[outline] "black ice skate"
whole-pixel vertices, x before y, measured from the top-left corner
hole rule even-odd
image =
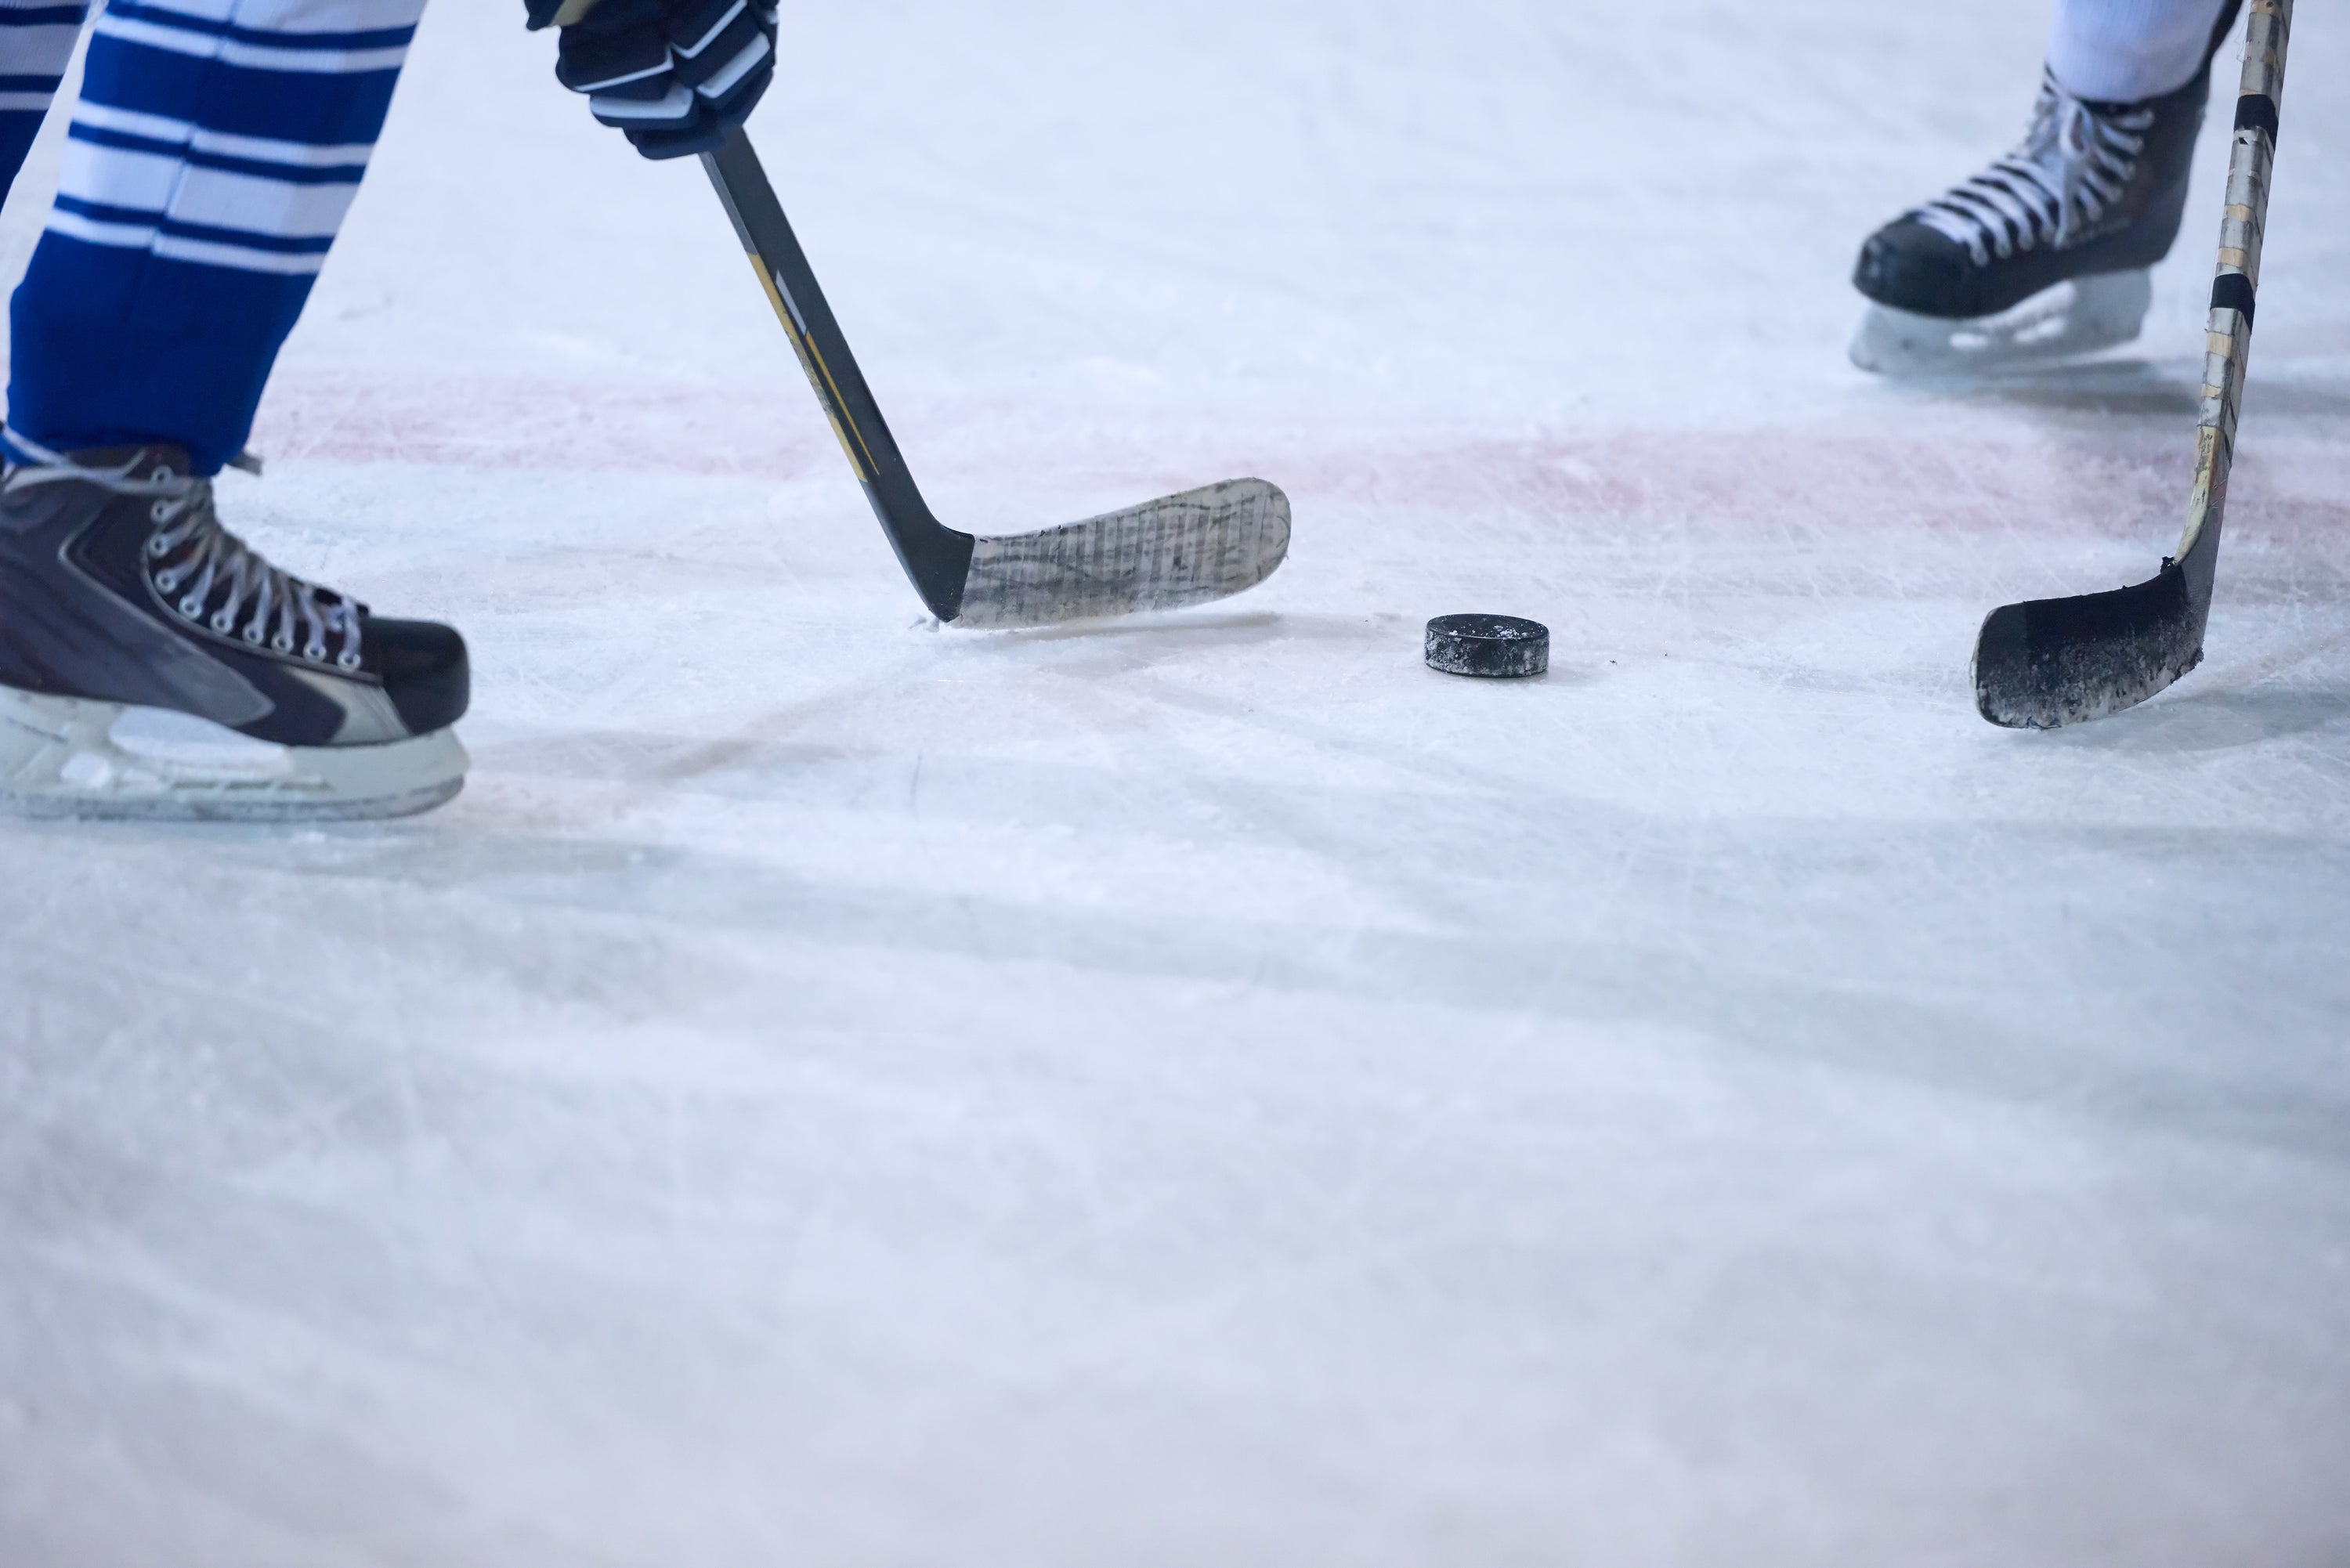
[[[374,618],[365,606],[273,567],[219,524],[209,481],[190,475],[186,454],[165,445],[51,454],[11,438],[40,459],[0,476],[0,808],[43,815],[266,819],[390,816],[428,809],[459,791],[468,760],[451,730],[468,704],[469,669],[463,640],[445,625]]]
[[[2083,354],[2136,338],[2151,300],[2149,269],[2168,254],[2180,224],[2194,144],[2208,97],[2209,62],[2191,81],[2170,94],[2134,103],[2090,102],[2073,97],[2045,71],[2030,132],[2021,145],[1978,174],[1877,231],[1863,245],[1855,273],[1855,286],[1872,301],[1849,352],[1861,369],[1898,376],[1980,373]]]

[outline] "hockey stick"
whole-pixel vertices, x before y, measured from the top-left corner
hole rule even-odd
[[[1978,709],[1994,725],[2046,730],[2130,708],[2170,685],[2200,662],[2253,317],[2293,0],[2252,0],[2238,104],[2217,270],[2210,300],[2196,472],[2185,530],[2176,558],[2166,557],[2157,578],[2130,587],[2092,595],[2003,606],[1991,613],[1982,626],[1972,665]]]
[[[1077,523],[1022,535],[977,537],[949,529],[934,517],[919,492],[746,137],[738,130],[702,159],[810,382],[901,564],[924,602],[941,620],[969,627],[1032,626],[1201,603],[1236,594],[1265,579],[1284,560],[1289,537],[1290,505],[1279,488],[1256,478],[1228,481]]]

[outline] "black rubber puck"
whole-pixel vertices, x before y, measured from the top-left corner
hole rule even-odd
[[[1484,677],[1523,677],[1547,671],[1549,630],[1538,621],[1492,614],[1454,614],[1430,619],[1426,628],[1425,659],[1429,667],[1446,673]]]

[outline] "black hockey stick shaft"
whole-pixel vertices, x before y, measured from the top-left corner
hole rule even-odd
[[[747,137],[738,127],[716,151],[702,154],[702,162],[834,431],[904,569],[926,605],[941,620],[952,620],[961,610],[974,544],[972,536],[947,528],[934,518],[913,480]]]

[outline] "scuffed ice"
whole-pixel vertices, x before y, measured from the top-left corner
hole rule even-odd
[[[478,675],[466,793],[408,823],[304,829],[0,824],[0,1564],[9,1568],[2300,1568],[2350,1561],[2350,29],[2304,6],[2220,583],[2202,668],[2139,710],[2054,734],[1995,730],[1975,714],[1966,659],[1991,607],[2143,580],[2184,519],[2224,146],[2207,130],[2187,232],[2126,355],[1984,389],[1892,386],[1847,364],[1859,238],[2013,140],[2035,88],[2044,1],[1701,0],[1669,11],[1565,1],[1128,0],[1118,5],[786,5],[792,61],[754,122],[763,156],[938,515],[995,536],[1232,474],[1262,474],[1296,504],[1289,560],[1246,596],[1172,614],[977,636],[914,627],[906,586],[699,171],[643,161],[548,78],[553,44],[504,3],[430,7],[379,154],[255,432],[269,477],[222,480],[224,513],[275,560],[467,633]],[[1428,618],[1474,608],[1551,628],[1542,680],[1447,680],[1421,663]],[[39,218],[17,197],[0,232],[19,257]]]

